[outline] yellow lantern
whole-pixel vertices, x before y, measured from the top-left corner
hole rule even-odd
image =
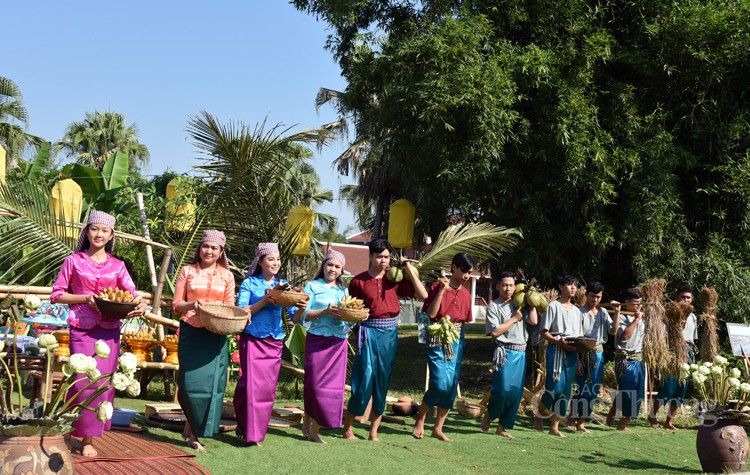
[[[57,220],[69,224],[66,226],[65,237],[73,239],[79,238],[80,230],[73,226],[73,223],[79,223],[81,214],[83,199],[82,188],[73,180],[71,179],[59,180],[53,187],[50,196],[50,207]]]
[[[300,204],[293,207],[289,213],[286,224],[286,229],[287,233],[296,232],[296,245],[291,253],[296,256],[309,256],[311,240],[314,226],[314,213],[308,206]]]
[[[6,181],[6,152],[4,148],[0,144],[0,183],[5,183]]]
[[[183,177],[176,177],[167,184],[166,193],[166,211],[168,216],[166,222],[166,231],[186,232],[192,228],[195,222],[195,213],[194,211],[195,203],[193,199],[185,199],[184,194],[185,181]]]
[[[392,246],[396,248],[410,248],[413,244],[413,240],[415,220],[415,208],[407,199],[400,199],[391,204],[390,211],[388,237]]]

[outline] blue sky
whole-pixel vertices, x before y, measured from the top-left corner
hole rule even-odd
[[[148,146],[152,161],[144,174],[159,174],[168,168],[180,173],[189,172],[199,155],[185,131],[188,117],[205,110],[224,122],[234,120],[253,125],[266,119],[268,124],[281,123],[295,131],[315,127],[335,119],[335,112],[329,106],[316,112],[313,101],[320,86],[341,90],[346,86],[339,69],[324,46],[328,32],[325,24],[279,0],[238,0],[209,2],[161,0],[120,2],[92,1],[26,1],[3,5],[3,36],[6,44],[0,62],[0,75],[12,79],[21,89],[29,115],[29,131],[51,141],[60,140],[68,123],[82,120],[87,112],[112,111],[124,114],[129,124],[137,123],[141,142]],[[340,184],[349,180],[338,175],[330,166],[344,144],[336,144],[316,154],[314,161],[324,187],[332,189],[337,198]],[[339,231],[354,222],[351,210],[338,199],[320,210],[340,217]]]

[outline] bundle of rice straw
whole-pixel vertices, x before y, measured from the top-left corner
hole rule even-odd
[[[668,346],[665,325],[665,311],[664,302],[666,291],[666,279],[652,279],[644,284],[641,289],[643,298],[646,302],[645,309],[646,326],[643,347],[643,360],[648,365],[652,375],[657,378],[661,378],[668,370],[671,357]]]
[[[586,287],[580,284],[577,288],[576,293],[572,300],[575,305],[579,307],[585,305],[586,301]]]
[[[700,292],[698,300],[702,312],[699,317],[704,326],[702,338],[700,344],[700,359],[703,361],[712,361],[715,356],[719,354],[719,346],[717,330],[717,310],[718,295],[715,289],[707,287],[703,287]]]
[[[546,340],[540,338],[539,347],[539,351],[535,353],[535,361],[540,369],[545,372],[546,366]],[[559,291],[556,289],[544,289],[541,293],[550,303],[557,300],[559,296]],[[541,325],[544,314],[539,314],[538,317],[539,321],[539,325]]]
[[[671,359],[669,365],[668,371],[671,376],[678,376],[680,373],[680,366],[684,363],[688,362],[688,355],[686,347],[686,343],[683,332],[687,318],[693,310],[693,306],[686,302],[677,302],[671,301],[666,304],[665,312],[667,319],[666,326],[668,346],[671,352]]]

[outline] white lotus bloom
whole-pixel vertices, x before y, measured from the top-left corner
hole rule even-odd
[[[75,373],[80,374],[84,374],[91,369],[96,369],[96,362],[93,357],[87,356],[81,353],[77,353],[70,356],[69,360],[69,364]]]
[[[114,388],[119,391],[125,391],[130,383],[130,378],[125,374],[121,372],[116,372],[112,377],[111,381]]]
[[[44,334],[40,336],[37,342],[37,346],[40,348],[47,348],[57,344],[57,341],[54,335],[50,334]]]
[[[126,392],[127,396],[132,397],[136,397],[140,395],[141,389],[140,383],[136,380],[132,379],[126,390]]]
[[[711,372],[711,368],[703,365],[699,367],[697,372],[704,375],[709,375]]]
[[[689,365],[690,369],[691,372],[696,371],[698,370],[699,366],[698,364],[694,363]]]
[[[710,371],[711,371],[711,374],[716,375],[721,375],[723,372],[723,367],[721,366],[713,366]]]
[[[119,358],[119,363],[120,369],[124,372],[128,374],[132,374],[137,368],[137,358],[133,353],[127,352],[122,354]]]
[[[712,367],[714,363],[709,361],[710,362],[704,362],[703,361],[702,366],[711,367]]]
[[[742,383],[740,386],[740,390],[745,393],[750,393],[750,384],[748,383]]]
[[[86,373],[86,375],[89,380],[89,381],[93,381],[99,377],[101,376],[101,372],[96,368],[92,368],[94,369],[89,369]]]
[[[739,379],[735,378],[729,378],[728,381],[730,387],[735,388],[735,389],[740,387],[741,385],[741,383]]]
[[[724,365],[728,363],[728,359],[720,355],[716,355],[713,360],[715,364],[720,365]]]
[[[741,374],[741,373],[740,369],[736,368],[732,368],[729,372],[729,376],[732,378],[740,378]]]
[[[97,411],[97,418],[100,422],[104,423],[112,418],[113,412],[113,408],[112,404],[108,401],[104,401],[99,404]]]
[[[108,358],[111,350],[107,343],[102,340],[98,340],[94,345],[94,349],[96,354],[99,358],[104,359]]]
[[[680,370],[685,372],[690,371],[690,364],[686,363],[682,363],[684,364],[680,365]]]

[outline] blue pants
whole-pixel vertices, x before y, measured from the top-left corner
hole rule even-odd
[[[491,387],[491,393],[488,405],[489,420],[499,419],[499,423],[506,429],[513,429],[519,406],[523,396],[526,360],[526,352],[506,350],[506,363],[493,373]]]
[[[680,384],[679,379],[673,376],[668,376],[662,383],[658,393],[655,398],[662,406],[666,406],[670,402],[675,402],[678,408],[682,404],[690,382],[686,381],[684,384]],[[692,349],[688,347],[687,351],[689,362],[694,364],[695,358]]]
[[[371,327],[360,327],[359,331],[367,331],[367,342],[355,357],[352,365],[351,384],[352,389],[347,408],[350,414],[357,416],[363,415],[372,396],[372,411],[378,414],[383,414],[386,406],[386,397],[392,371],[392,366],[398,344],[398,333],[396,327],[384,329]]]
[[[429,384],[428,389],[424,396],[423,401],[427,406],[432,407],[437,406],[441,408],[448,409],[452,409],[456,396],[460,375],[464,340],[462,331],[460,339],[453,344],[454,358],[449,361],[445,361],[444,354],[442,346],[434,347],[426,346],[427,362],[430,372]]]
[[[639,415],[640,407],[644,397],[645,369],[642,361],[627,360],[627,368],[624,375],[618,379],[618,386],[619,390],[613,402],[613,404],[621,410],[623,417],[635,418]]]
[[[557,416],[561,417],[565,417],[567,413],[568,403],[572,390],[572,385],[576,376],[578,357],[577,353],[573,352],[565,352],[563,360],[563,367],[558,381],[553,380],[554,345],[548,343],[546,358],[546,367],[545,390],[540,402],[547,408],[554,411]]]
[[[586,374],[577,376],[576,381],[578,388],[576,393],[571,400],[571,417],[577,417],[590,418],[599,395],[603,373],[604,361],[603,352],[595,352],[595,360],[592,373],[590,378],[590,382],[586,382]],[[584,367],[584,372],[588,370]]]

